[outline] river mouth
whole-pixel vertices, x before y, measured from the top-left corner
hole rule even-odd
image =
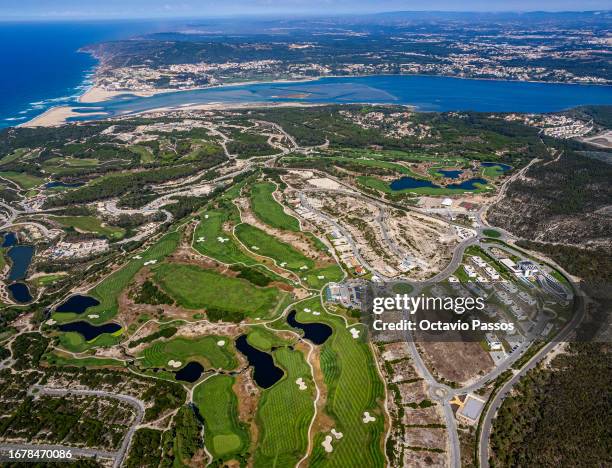
[[[265,389],[269,388],[281,379],[285,372],[280,368],[276,366],[272,357],[269,353],[264,352],[252,346],[248,343],[246,335],[242,335],[236,339],[236,347],[248,360],[249,364],[253,369],[253,379],[258,386]]]
[[[122,329],[121,326],[114,322],[112,322],[100,325],[93,325],[85,321],[78,321],[59,325],[58,327],[61,332],[76,332],[82,335],[86,341],[90,341],[105,333],[112,334]]]
[[[194,361],[190,361],[182,368],[174,373],[175,375],[175,379],[180,381],[184,381],[189,383],[193,383],[197,381],[201,376],[204,371],[204,367],[198,362]]]
[[[90,296],[80,295],[73,295],[55,309],[55,312],[69,312],[78,314],[82,314],[84,312],[90,307],[96,306],[100,304],[100,302],[94,298]]]
[[[12,297],[16,302],[21,303],[28,303],[33,299],[30,293],[28,286],[25,283],[17,282],[9,285],[7,287],[10,292]]]
[[[307,339],[316,345],[322,345],[331,335],[333,331],[331,327],[323,323],[313,322],[303,323],[296,320],[297,312],[294,310],[287,315],[287,323],[292,327],[300,329],[304,332],[304,338]]]

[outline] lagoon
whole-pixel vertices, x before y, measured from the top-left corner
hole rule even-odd
[[[358,103],[410,105],[421,111],[527,112],[539,113],[560,111],[580,105],[595,104],[612,104],[612,86],[587,85],[468,79],[434,76],[398,75],[376,75],[357,77],[331,77],[315,80],[287,83],[273,82],[215,87],[197,90],[169,92],[146,97],[139,97],[127,94],[100,103],[80,105],[78,109],[83,115],[68,120],[90,120],[164,108],[171,108],[199,104],[225,103],[230,104],[259,103],[263,104],[278,103],[341,104]],[[94,111],[107,113],[103,116],[87,115]]]

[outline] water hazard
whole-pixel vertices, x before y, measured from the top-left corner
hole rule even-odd
[[[287,321],[290,326],[300,329],[304,332],[304,337],[314,344],[319,345],[323,344],[331,335],[333,330],[330,326],[322,323],[303,323],[296,320],[296,311],[294,310],[287,315]]]
[[[31,301],[32,299],[28,286],[24,283],[20,282],[16,282],[7,286],[8,289],[12,297],[16,302],[21,303],[26,303]]]
[[[184,367],[179,370],[175,372],[175,379],[191,383],[196,382],[200,377],[204,371],[204,367],[199,363],[195,361],[190,361],[192,362],[187,363]]]
[[[101,303],[94,298],[89,296],[79,295],[72,296],[63,303],[56,308],[55,312],[70,312],[80,314],[82,314],[87,308],[99,305]]]
[[[276,366],[271,355],[265,352],[259,350],[248,343],[246,335],[242,335],[236,339],[236,347],[242,354],[246,356],[249,363],[253,370],[253,378],[257,385],[263,388],[269,388],[281,379],[284,374],[283,370]]]
[[[111,334],[121,330],[121,326],[118,324],[113,322],[100,325],[93,325],[88,322],[82,321],[73,322],[59,325],[59,330],[65,332],[76,332],[82,335],[86,341],[90,341],[102,334],[106,333]]]

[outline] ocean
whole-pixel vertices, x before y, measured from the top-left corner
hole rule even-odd
[[[100,106],[110,116],[195,103],[295,102],[312,103],[383,103],[412,105],[424,111],[468,110],[498,112],[551,112],[585,104],[612,104],[612,86],[597,86],[462,79],[430,76],[371,76],[362,77],[324,78],[316,81],[297,83],[267,83],[168,93],[149,97],[122,97],[88,107]],[[97,42],[120,39],[157,31],[172,30],[173,22],[101,21],[97,22],[43,23],[0,23],[0,128],[24,123],[52,107],[60,105],[80,106],[84,112],[91,111],[87,106],[78,104],[77,99],[89,85],[96,62],[89,54],[77,52],[80,47]]]
[[[90,83],[89,80],[97,61],[88,54],[78,52],[79,48],[92,43],[109,40],[114,40],[164,29],[166,25],[162,23],[126,21],[99,21],[95,22],[0,22],[0,127],[18,125],[42,113],[50,107],[75,103],[76,99]]]

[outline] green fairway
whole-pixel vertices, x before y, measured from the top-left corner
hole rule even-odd
[[[53,283],[67,276],[64,274],[46,274],[48,275],[39,276],[33,279],[32,281],[38,286],[45,286]],[[1,263],[0,265],[0,269],[2,267]]]
[[[119,360],[110,358],[97,358],[93,357],[81,358],[74,358],[67,355],[61,355],[57,353],[49,353],[44,356],[44,360],[50,365],[58,366],[79,367],[125,367],[125,363]]]
[[[308,271],[305,275],[299,275],[306,278],[306,282],[310,288],[319,289],[329,282],[337,282],[343,280],[344,274],[338,265],[334,264],[329,266]]]
[[[60,334],[60,345],[67,350],[73,352],[77,353],[85,351],[94,347],[107,347],[115,345],[120,342],[120,335],[104,333],[90,341],[86,341],[84,337],[80,333],[74,332],[66,332]]]
[[[193,400],[204,420],[205,442],[207,448],[215,458],[229,459],[231,455],[239,453],[248,446],[248,432],[238,419],[237,408],[237,398],[232,388],[236,378],[228,375],[216,375],[204,381],[194,389]]]
[[[144,350],[141,355],[144,359],[141,361],[144,367],[163,367],[173,369],[168,364],[169,360],[180,361],[183,365],[190,361],[197,361],[204,365],[205,368],[226,369],[224,370],[234,369],[237,365],[233,341],[224,336],[209,335],[203,337],[191,339],[180,337],[171,339],[167,341],[159,341]],[[222,341],[223,345],[219,345]]]
[[[257,348],[263,351],[270,351],[274,347],[283,346],[288,344],[288,342],[263,326],[256,326],[252,327],[249,327],[247,338],[248,343]]]
[[[506,171],[503,170],[502,166],[496,165],[492,166],[488,166],[484,167],[483,166],[482,175],[489,178],[496,178],[502,176]]]
[[[260,288],[255,286],[247,280],[224,276],[214,271],[202,269],[196,266],[180,264],[161,264],[155,268],[155,277],[160,286],[181,305],[189,309],[205,309],[212,308],[230,312],[239,312],[249,316],[257,317],[270,315],[286,294],[275,288],[271,287]]]
[[[275,228],[288,230],[296,232],[300,232],[300,226],[298,220],[284,212],[283,207],[276,201],[272,195],[276,188],[275,184],[271,183],[260,183],[253,185],[250,198],[252,210],[259,219],[266,224]]]
[[[320,316],[303,312],[304,308],[315,310],[323,310],[318,297],[299,304],[296,308],[298,312],[297,320],[301,322],[319,322],[329,324],[334,330],[332,335],[321,347],[321,365],[328,391],[328,396],[325,408],[327,414],[335,420],[335,428],[344,434],[343,439],[332,442],[334,452],[326,453],[319,444],[314,447],[312,466],[355,466],[382,467],[385,461],[383,453],[382,440],[384,428],[383,404],[384,398],[384,387],[377,370],[372,353],[363,334],[365,330],[363,326],[358,325],[352,326],[360,331],[360,336],[355,339],[341,318],[322,312]],[[365,410],[377,419],[373,422],[363,423],[363,417]]]
[[[242,250],[232,234],[223,230],[223,224],[228,221],[228,216],[227,212],[215,211],[207,211],[202,214],[194,235],[193,247],[202,254],[227,264],[238,263],[243,263],[250,265],[256,262],[250,257]]]
[[[290,245],[285,243],[257,228],[244,223],[237,226],[235,230],[236,235],[242,243],[255,253],[272,258],[280,265],[284,263],[284,267],[290,270],[300,272],[304,272],[314,267],[314,261],[305,256]]]
[[[281,380],[271,387],[262,391],[261,399],[258,406],[256,418],[260,432],[254,459],[254,467],[285,467],[294,466],[304,454],[307,447],[308,427],[314,413],[313,403],[315,391],[314,384],[311,378],[311,372],[301,352],[284,347],[273,352],[275,362],[285,371],[285,375]],[[301,390],[296,382],[299,377],[308,388]]]
[[[133,255],[131,260],[120,269],[107,277],[89,292],[93,296],[100,301],[100,304],[87,310],[88,315],[98,315],[99,317],[86,320],[96,324],[104,323],[117,314],[117,298],[129,283],[139,270],[143,267],[145,262],[153,260],[160,261],[175,250],[179,241],[179,232],[173,232],[167,234],[144,252],[137,255]],[[65,322],[73,320],[79,317],[79,314],[69,313],[53,313],[53,319],[59,322]]]
[[[56,221],[66,227],[72,227],[80,231],[95,233],[102,235],[112,240],[116,240],[120,239],[124,236],[125,232],[123,228],[112,226],[105,226],[99,219],[92,216],[60,216],[56,217],[54,216],[50,218]]]
[[[6,171],[4,172],[0,172],[0,176],[16,183],[23,189],[27,190],[40,185],[44,182],[44,179],[39,177],[33,176],[24,172]]]

